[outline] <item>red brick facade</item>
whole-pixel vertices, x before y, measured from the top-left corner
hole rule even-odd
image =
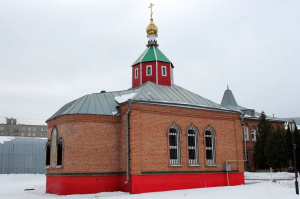
[[[58,168],[47,168],[47,192],[59,194],[90,193],[104,191],[115,191],[120,190],[135,193],[186,188],[227,185],[226,172],[222,171],[222,166],[228,159],[232,170],[229,174],[231,185],[244,183],[243,176],[239,174],[244,172],[244,163],[236,160],[243,160],[243,151],[240,115],[236,113],[213,111],[137,103],[133,103],[130,117],[130,183],[125,186],[126,162],[126,113],[128,109],[128,104],[121,106],[122,116],[112,116],[85,114],[63,115],[48,121],[48,139],[51,139],[51,129],[56,125],[58,132],[58,137],[62,137],[64,144],[62,166]],[[169,142],[167,129],[173,121],[181,128],[180,137],[181,166],[170,166]],[[192,122],[199,130],[198,134],[199,146],[199,166],[190,166],[189,164],[186,129]],[[205,140],[203,130],[209,125],[215,130],[216,166],[207,166],[206,161]],[[164,188],[152,180],[162,178],[171,180],[170,175],[179,182],[184,179],[182,185],[198,175],[198,181],[193,184],[193,180],[181,187],[171,182]],[[84,179],[90,188],[84,188],[75,183],[77,177]],[[212,174],[216,175],[216,182],[210,182]],[[70,186],[69,182],[72,178],[74,183]],[[143,182],[150,189],[145,189]],[[156,186],[161,188],[155,190]]]

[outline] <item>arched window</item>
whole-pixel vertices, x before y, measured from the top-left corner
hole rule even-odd
[[[167,66],[162,66],[162,76],[167,76],[166,67]]]
[[[51,147],[51,142],[49,139],[48,142],[46,144],[46,167],[50,167],[50,161]]]
[[[150,65],[146,66],[146,74],[147,76],[151,76],[152,74],[152,67],[153,66]]]
[[[206,151],[206,155],[207,165],[214,165],[216,164],[216,160],[215,145],[215,136],[213,131],[211,130],[206,130],[205,133],[205,137]]]
[[[172,126],[169,130],[169,141],[170,159],[170,165],[179,165],[181,164],[180,155],[180,132],[178,128],[176,126]]]
[[[57,163],[57,149],[58,135],[57,128],[55,127],[53,127],[51,134],[51,167],[54,168],[56,167]]]
[[[198,165],[199,163],[198,143],[198,134],[196,130],[197,129],[191,128],[188,131],[188,144],[189,164],[192,165]]]

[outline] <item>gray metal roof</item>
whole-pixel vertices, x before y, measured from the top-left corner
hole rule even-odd
[[[238,106],[238,105],[234,97],[232,91],[231,93],[231,89],[230,91],[227,85],[227,90],[225,90],[221,103],[221,105],[225,107],[230,106]]]
[[[225,107],[231,110],[238,111],[245,114],[244,117],[248,119],[259,119],[261,113],[254,111],[254,116],[248,115],[246,111],[251,109],[238,105],[232,92],[227,85],[227,90],[225,90],[221,103],[221,106]],[[281,118],[272,117],[267,115],[266,115],[266,117],[268,120],[275,121],[285,121]]]
[[[112,92],[100,93],[95,93],[84,96],[66,104],[47,120],[47,121],[52,119],[61,115],[70,114],[93,114],[110,115],[114,115],[121,116],[117,107],[124,103],[127,103],[127,99],[123,102],[118,103],[114,97],[124,97],[129,94],[134,93],[136,94],[129,99],[131,99],[137,102],[159,104],[171,106],[184,107],[207,109],[212,110],[216,110],[228,112],[233,112],[226,108],[225,108],[220,105],[183,88],[176,85],[170,86],[157,85],[149,81],[142,85],[133,89]]]

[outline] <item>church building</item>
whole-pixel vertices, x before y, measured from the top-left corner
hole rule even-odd
[[[158,29],[153,21],[151,4],[151,18],[147,30],[148,41],[146,49],[131,66],[132,74],[132,88],[120,91],[88,94],[66,104],[47,120],[48,128],[48,141],[46,147],[46,192],[59,195],[80,194],[114,191],[122,191],[134,194],[139,193],[218,186],[237,185],[244,184],[244,162],[240,112],[226,108],[175,84],[173,76],[174,65],[159,49],[157,38]]]

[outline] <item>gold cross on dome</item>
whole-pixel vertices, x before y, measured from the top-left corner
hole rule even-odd
[[[147,8],[151,8],[151,15],[150,16],[152,20],[152,13],[153,15],[152,8],[154,5],[155,4],[150,3],[150,6]]]

